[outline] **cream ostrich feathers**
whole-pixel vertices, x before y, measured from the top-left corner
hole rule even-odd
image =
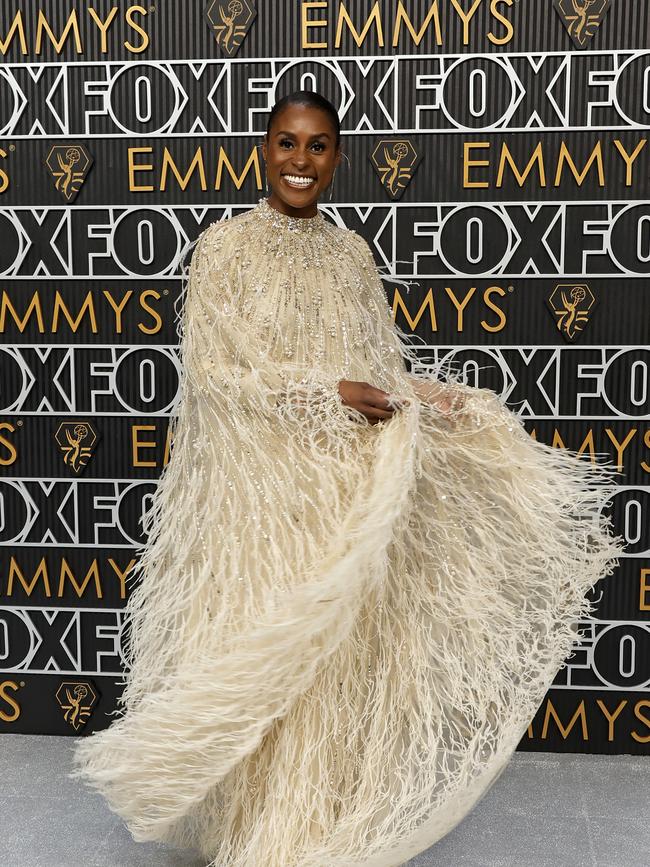
[[[492,391],[467,386],[453,371],[446,378],[407,375],[405,363],[418,357],[394,323],[369,246],[359,235],[317,216],[303,219],[281,215],[263,199],[251,211],[207,228],[194,248],[179,321],[181,383],[172,452],[144,521],[147,535],[126,610],[124,691],[112,726],[76,741],[73,773],[101,792],[138,841],[160,841],[196,848],[217,867],[394,867],[433,844],[463,818],[503,770],[576,639],[579,622],[594,609],[586,594],[597,580],[612,573],[623,546],[601,509],[615,489],[613,469],[533,440]],[[366,381],[387,391],[398,408],[392,418],[376,425],[343,404],[336,385],[342,378]],[[450,412],[442,412],[440,395],[460,398]]]

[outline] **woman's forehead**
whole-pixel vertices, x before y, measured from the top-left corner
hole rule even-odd
[[[281,109],[273,120],[274,133],[279,134],[284,131],[289,133],[291,126],[302,128],[309,127],[313,134],[321,134],[330,137],[333,127],[333,123],[327,112],[318,107],[300,104],[288,104]]]

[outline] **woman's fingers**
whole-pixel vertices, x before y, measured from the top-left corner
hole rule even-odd
[[[389,409],[385,410],[372,404],[365,403],[361,405],[361,410],[366,416],[380,418],[389,418],[393,416],[395,410]]]
[[[365,389],[364,402],[374,407],[377,407],[381,409],[389,409],[388,402],[389,394],[386,392],[376,387],[370,385]]]
[[[392,395],[392,399],[389,404],[389,393],[368,384],[367,383],[362,412],[368,416],[374,416],[375,420],[392,417],[396,410],[400,410],[411,402],[407,396],[398,396]]]

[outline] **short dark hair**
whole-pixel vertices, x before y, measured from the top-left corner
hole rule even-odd
[[[303,90],[293,92],[282,97],[275,103],[271,110],[268,120],[266,133],[268,137],[274,119],[287,105],[302,105],[318,109],[326,113],[329,117],[335,132],[335,146],[339,146],[341,137],[340,130],[340,122],[338,113],[335,107],[330,101],[320,94],[312,91]]]

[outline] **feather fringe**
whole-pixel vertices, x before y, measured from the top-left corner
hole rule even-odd
[[[585,595],[598,579],[612,573],[622,546],[602,508],[615,489],[615,470],[530,439],[518,418],[490,391],[464,385],[458,372],[438,368],[428,377],[408,376],[405,366],[420,359],[393,322],[371,254],[362,238],[318,219],[303,221],[276,215],[263,199],[254,210],[205,231],[193,251],[179,322],[181,383],[179,409],[172,423],[173,452],[143,523],[147,536],[127,606],[124,690],[111,727],[76,741],[72,777],[79,777],[104,795],[138,841],[157,840],[198,849],[217,867],[394,867],[428,847],[457,824],[500,775],[593,607]],[[341,378],[366,380],[388,392],[400,410],[377,426],[342,403],[336,385]],[[439,400],[444,373],[444,394],[464,398],[464,405],[443,413]]]

